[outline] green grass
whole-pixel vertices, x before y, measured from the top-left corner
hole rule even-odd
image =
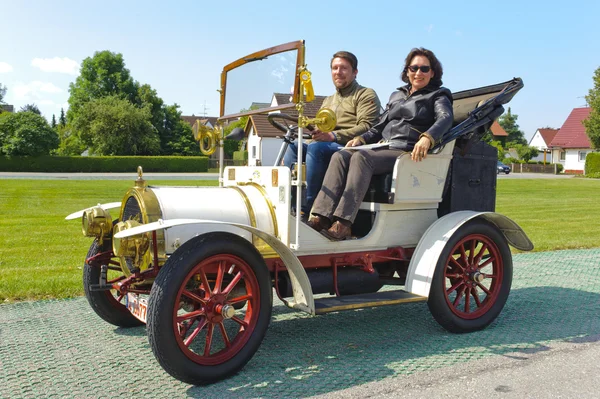
[[[80,221],[65,221],[64,216],[95,204],[121,200],[127,189],[132,186],[132,181],[100,180],[16,180],[0,180],[0,301],[11,301],[28,299],[61,298],[83,295],[81,279],[83,259],[92,240],[82,236]],[[600,243],[600,203],[597,199],[600,189],[600,181],[589,179],[499,179],[498,184],[497,211],[511,218],[521,226],[533,242],[537,251],[561,249],[599,247]],[[199,181],[172,180],[168,181],[149,181],[155,185],[216,185],[217,181]]]

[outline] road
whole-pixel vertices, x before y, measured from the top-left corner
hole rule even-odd
[[[157,363],[148,344],[145,328],[116,328],[102,321],[91,309],[84,298],[55,301],[26,302],[0,305],[0,398],[97,397],[160,398],[293,398],[302,397],[345,398],[445,398],[450,397],[501,398],[597,398],[599,389],[600,323],[600,249],[514,254],[514,277],[509,299],[499,318],[483,331],[467,334],[451,334],[442,329],[432,318],[425,302],[336,313],[315,317],[289,310],[276,299],[269,329],[257,353],[241,372],[230,378],[208,386],[190,386],[168,376]]]

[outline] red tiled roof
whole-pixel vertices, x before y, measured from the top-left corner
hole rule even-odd
[[[491,131],[493,136],[498,137],[507,137],[508,135],[506,132],[497,121],[494,121],[490,128]]]
[[[209,122],[210,122],[213,127],[216,125],[217,117],[195,116],[196,115],[187,116],[181,115],[181,119],[186,122],[192,126],[195,124],[196,120],[200,120],[201,123],[205,125]]]
[[[571,148],[591,148],[590,142],[588,137],[586,134],[584,125],[582,123],[589,115],[592,109],[588,107],[586,108],[574,108],[558,132],[550,143],[550,147]]]
[[[559,129],[547,128],[539,128],[538,130],[543,139],[546,146],[549,146],[552,141],[559,131]]]

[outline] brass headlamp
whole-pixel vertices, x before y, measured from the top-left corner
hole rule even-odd
[[[93,237],[97,237],[100,245],[104,239],[110,237],[112,230],[112,219],[108,211],[99,206],[94,207],[84,211],[82,217],[82,232],[84,236]]]

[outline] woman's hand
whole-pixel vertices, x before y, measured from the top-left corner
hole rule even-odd
[[[429,149],[431,145],[431,140],[424,135],[417,143],[414,148],[411,154],[411,159],[416,162],[418,162],[426,158]]]
[[[357,137],[355,137],[346,144],[346,147],[354,147],[363,145],[363,142]]]

